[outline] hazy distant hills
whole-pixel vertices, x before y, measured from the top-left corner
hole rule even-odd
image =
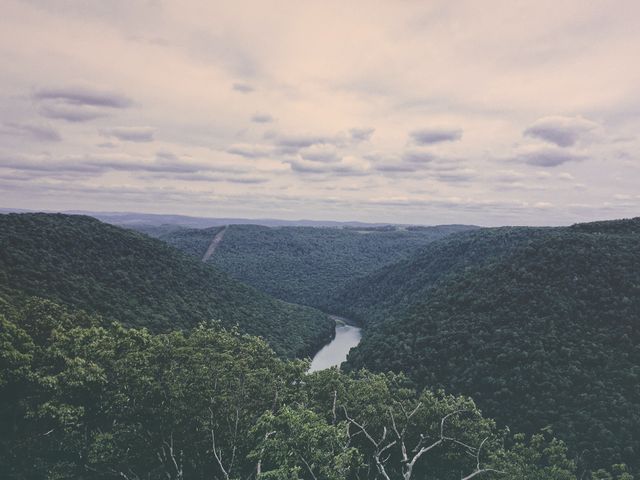
[[[517,430],[531,432],[548,425],[569,444],[582,466],[590,467],[625,462],[639,468],[640,464],[640,218],[629,220],[580,224],[572,227],[540,229],[520,228],[485,229],[449,237],[426,246],[420,253],[347,285],[337,298],[336,306],[368,324],[361,344],[349,353],[348,367],[406,372],[419,386],[442,387],[451,392],[471,395],[487,414]]]
[[[135,213],[136,212],[97,212],[78,210],[59,212],[44,212],[48,213],[60,213],[91,216],[107,223],[125,226],[137,226],[156,227],[164,225],[176,227],[199,228],[207,228],[216,226],[246,224],[278,227],[279,226],[339,227],[381,227],[389,224],[383,223],[372,223],[353,221],[322,221],[301,219],[297,220],[288,220],[264,218],[251,219],[245,218],[220,218],[198,217],[182,215]],[[31,210],[0,208],[0,213],[35,213]]]
[[[311,227],[269,227],[254,225],[231,225],[226,231],[210,262],[235,278],[283,300],[327,309],[331,304],[329,300],[333,293],[345,285],[348,281],[371,272],[391,262],[397,261],[413,253],[431,242],[456,233],[476,228],[462,225],[448,225],[429,227],[396,227],[392,226],[372,227],[315,228]],[[220,227],[205,229],[172,229],[165,227],[150,229],[144,226],[141,231],[154,235],[173,246],[198,258],[202,258],[214,236],[220,231]]]
[[[46,298],[102,315],[108,320],[118,320],[129,326],[145,326],[157,331],[192,327],[202,321],[219,320],[229,326],[237,324],[242,331],[264,337],[281,354],[291,356],[310,354],[331,337],[334,323],[325,315],[314,309],[282,302],[237,281],[214,267],[182,253],[162,242],[136,232],[106,224],[87,216],[55,214],[0,214],[0,291],[3,297],[14,300],[32,295]]]

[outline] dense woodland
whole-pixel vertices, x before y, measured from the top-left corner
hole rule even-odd
[[[310,355],[333,335],[333,322],[324,314],[314,309],[282,302],[237,281],[220,271],[145,235],[106,224],[85,216],[41,214],[0,214],[0,294],[6,298],[35,295],[96,313],[130,326],[147,327],[154,332],[193,327],[202,321],[216,319],[228,326],[239,325],[242,331],[264,337],[277,352],[289,357]]]
[[[210,261],[217,267],[235,278],[282,300],[327,309],[327,303],[332,294],[352,278],[370,273],[384,265],[401,259],[430,242],[454,233],[474,228],[469,226],[455,225],[402,229],[394,227],[359,228],[267,227],[252,225],[231,225],[225,233],[224,238]],[[185,229],[156,235],[174,247],[201,259],[219,227],[208,229]]]
[[[146,230],[163,241],[81,216],[23,214],[0,216],[0,478],[17,479],[305,479],[550,479],[632,480],[640,462],[640,219],[582,224],[566,228],[504,228],[454,232],[420,227],[371,229],[229,227],[210,265],[199,261],[219,228],[196,230],[166,225]],[[333,334],[332,322],[318,310],[276,300],[266,293],[317,306],[360,322],[364,328],[363,341],[352,351],[342,373],[336,369],[307,374],[308,361],[302,361]],[[245,285],[221,270],[252,283],[267,294]]]
[[[343,294],[344,310],[365,319],[376,305],[397,313],[382,321],[375,316],[362,341],[349,355],[348,368],[366,367],[378,371],[396,370],[406,373],[421,386],[444,387],[451,392],[471,395],[488,415],[519,431],[532,432],[548,425],[567,443],[583,470],[622,461],[637,469],[640,465],[640,219],[597,223],[557,229],[490,229],[467,234],[432,245],[414,257],[357,282],[357,290]],[[354,301],[363,294],[374,306]]]
[[[0,420],[3,430],[0,440],[0,467],[3,479],[302,479],[443,479],[575,480],[575,464],[567,459],[565,445],[543,432],[530,437],[501,430],[481,414],[471,399],[427,390],[418,392],[404,376],[391,374],[341,374],[335,368],[307,375],[308,362],[280,360],[263,340],[223,329],[218,323],[202,324],[189,331],[157,334],[105,324],[103,319],[61,307],[47,300],[29,299],[17,307],[4,303],[0,310]],[[616,479],[630,479],[622,467],[617,467]],[[598,478],[613,478],[604,471]]]
[[[402,316],[406,309],[425,298],[432,287],[444,278],[473,266],[491,262],[494,258],[505,255],[540,238],[556,234],[559,229],[512,227],[476,230],[449,236],[441,240],[431,243],[413,254],[397,262],[383,267],[368,275],[353,279],[335,293],[328,301],[329,310],[338,312],[364,325],[369,325],[395,317]]]

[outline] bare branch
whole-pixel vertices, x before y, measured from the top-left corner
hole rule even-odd
[[[476,469],[470,474],[462,479],[460,480],[469,480],[480,474],[487,473],[491,472],[492,473],[504,474],[505,472],[497,470],[490,468],[486,468],[482,469],[480,466],[481,462],[480,457],[482,449],[485,443],[490,437],[485,437],[477,448],[475,457],[476,459]]]
[[[214,416],[213,411],[209,406],[210,416],[210,430],[212,445],[212,450],[215,458],[225,478],[225,479],[229,480],[229,475],[227,471],[224,467],[222,460],[222,450],[218,451],[216,446],[214,425],[213,418]]]
[[[317,479],[316,475],[313,472],[310,466],[303,456],[298,453],[299,458],[300,458],[307,468],[307,469],[313,478],[314,480],[318,480]]]
[[[258,479],[261,474],[262,462],[262,458],[264,454],[265,448],[264,446],[261,450],[259,459],[256,465],[256,479],[257,477]],[[276,433],[276,431],[270,431],[272,432],[267,432],[264,437],[264,441],[265,441],[272,435]]]
[[[332,409],[333,419],[332,424],[335,425],[337,420],[336,412],[337,394],[337,390],[334,390],[333,395],[333,402]]]
[[[489,468],[485,469],[477,470],[468,475],[460,480],[469,480],[473,478],[478,475],[485,473],[490,473],[505,474],[506,472],[493,469]]]

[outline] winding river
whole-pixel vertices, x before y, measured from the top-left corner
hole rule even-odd
[[[338,366],[346,360],[349,350],[359,344],[361,337],[361,328],[350,324],[343,318],[331,315],[331,318],[336,322],[335,337],[331,342],[326,345],[313,357],[309,372],[321,370],[334,366]]]

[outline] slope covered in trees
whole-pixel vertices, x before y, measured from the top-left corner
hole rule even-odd
[[[354,277],[367,274],[384,265],[401,259],[432,241],[473,227],[459,225],[398,228],[394,227],[362,228],[266,227],[254,225],[231,225],[210,261],[217,267],[236,278],[269,294],[286,301],[325,308],[330,295]],[[173,246],[199,258],[203,255],[219,227],[207,229],[182,230],[159,235],[161,239]]]
[[[367,367],[377,371],[403,371],[421,386],[444,387],[455,393],[471,395],[488,415],[520,431],[531,432],[548,425],[566,442],[585,469],[623,461],[638,469],[640,463],[640,218],[545,230],[516,230],[515,235],[523,239],[500,246],[495,240],[503,238],[506,231],[489,229],[431,245],[412,262],[402,263],[372,277],[371,296],[385,297],[385,308],[397,301],[403,314],[370,325],[360,345],[350,352],[349,368]],[[400,287],[412,294],[400,295],[393,290],[394,278],[400,272],[413,278],[405,278]],[[456,244],[449,259],[432,258]],[[466,262],[475,257],[477,245],[484,245],[478,261]],[[437,274],[420,269],[433,266]],[[438,274],[438,265],[447,265]]]
[[[365,326],[399,316],[409,307],[427,297],[429,290],[445,278],[464,269],[489,262],[539,238],[555,234],[558,229],[518,227],[504,227],[491,229],[482,229],[456,234],[428,244],[417,253],[380,269],[370,274],[351,280],[332,295],[328,302],[331,310],[353,319]]]
[[[192,327],[202,321],[217,319],[230,326],[238,324],[242,331],[264,337],[278,353],[288,356],[309,355],[330,338],[333,330],[333,323],[327,316],[316,310],[279,301],[231,278],[226,274],[174,249],[162,242],[138,233],[102,223],[90,217],[53,214],[0,214],[0,294],[9,298],[36,295],[102,315],[108,320],[117,320],[128,326],[145,326],[156,332]]]
[[[403,376],[390,374],[342,374],[336,369],[305,375],[308,362],[280,360],[262,340],[221,328],[219,324],[203,324],[187,332],[152,334],[146,330],[126,329],[116,324],[104,328],[97,319],[41,299],[31,299],[19,310],[0,304],[0,420],[3,430],[0,440],[0,470],[3,479],[158,479],[354,480],[435,478],[445,480],[480,478],[486,480],[576,480],[574,464],[566,458],[564,444],[541,433],[528,438],[497,429],[492,421],[483,417],[471,399],[426,390],[417,392]]]

